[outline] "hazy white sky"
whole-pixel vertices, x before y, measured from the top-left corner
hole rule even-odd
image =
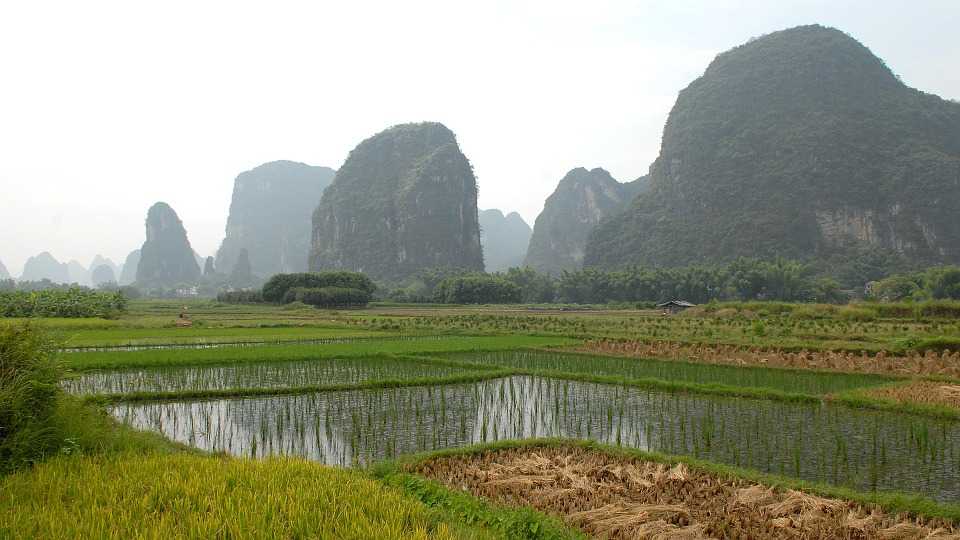
[[[62,261],[76,258],[86,265],[99,252],[119,262],[143,242],[146,209],[158,199],[170,203],[184,222],[194,248],[202,255],[214,254],[222,238],[235,175],[269,160],[289,159],[338,168],[357,142],[395,123],[429,120],[443,122],[455,132],[479,179],[480,207],[519,211],[531,225],[561,176],[574,166],[604,167],[623,182],[644,174],[658,153],[662,127],[678,91],[702,73],[715,54],[761,34],[801,24],[817,23],[838,27],[867,45],[910,85],[949,98],[960,98],[960,3],[956,0],[865,0],[543,1],[263,2],[223,1],[35,1],[4,1],[0,7],[0,260],[18,276],[27,257],[46,250]]]

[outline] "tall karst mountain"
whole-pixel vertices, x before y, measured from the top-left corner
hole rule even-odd
[[[38,281],[46,279],[56,283],[71,283],[68,264],[59,262],[48,252],[43,252],[35,256],[31,257],[26,261],[20,280],[23,281]]]
[[[311,234],[311,214],[318,204],[324,190],[332,181],[336,171],[326,167],[313,166],[291,161],[273,161],[242,173],[235,180],[225,237],[217,253],[215,267],[227,273],[234,267],[242,250],[247,249],[252,270],[255,275],[266,277],[277,273],[306,271]]]
[[[327,188],[313,216],[313,230],[310,270],[339,269],[362,271],[374,279],[388,281],[399,280],[425,268],[438,267],[454,267],[483,270],[483,263],[478,222],[476,181],[470,163],[460,150],[453,132],[440,123],[421,123],[394,126],[360,143],[350,154],[331,185]]]
[[[146,221],[146,240],[140,251],[140,259],[137,266],[136,281],[138,285],[169,287],[181,284],[194,284],[200,279],[200,270],[181,221],[173,209],[165,202],[158,202],[149,209]]]
[[[481,238],[485,267],[488,272],[495,272],[522,265],[529,243],[532,232],[530,227],[517,212],[511,212],[505,216],[499,209],[490,209],[479,211],[479,222],[481,233]]]
[[[624,184],[619,183],[603,168],[591,169],[577,168],[568,172],[559,183],[555,191],[546,200],[543,210],[536,220],[524,264],[542,272],[557,274],[564,270],[575,270],[582,266],[588,235],[600,221],[622,210],[629,201],[646,187],[646,177]]]
[[[10,279],[12,277],[11,276],[8,271],[4,264],[0,260],[0,280]]]
[[[719,55],[702,75],[681,92],[665,126],[660,155],[651,168],[651,191],[636,199],[628,211],[598,226],[587,249],[586,264],[610,267],[633,263],[663,266],[725,261],[739,256],[809,258],[840,260],[861,249],[887,250],[923,262],[960,262],[960,105],[907,87],[864,46],[839,30],[807,25],[767,35]]]

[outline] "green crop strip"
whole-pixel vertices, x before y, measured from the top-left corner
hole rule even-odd
[[[302,360],[343,357],[369,356],[384,353],[401,354],[470,351],[491,351],[540,347],[563,346],[575,344],[575,340],[559,337],[512,336],[487,336],[479,337],[456,336],[435,340],[406,340],[314,345],[277,345],[243,348],[181,349],[134,351],[107,351],[71,353],[63,358],[66,366],[76,371],[99,369],[163,367],[220,364],[242,362],[268,362]]]
[[[543,439],[510,440],[403,456],[388,466],[405,471],[413,470],[419,464],[439,458],[472,455],[506,449],[548,447],[579,447],[617,457],[623,457],[673,465],[679,463],[721,477],[742,479],[780,489],[792,489],[822,496],[847,500],[866,505],[876,505],[891,513],[905,512],[910,514],[932,518],[942,518],[960,522],[960,503],[941,503],[922,496],[891,492],[871,493],[765,473],[754,470],[714,463],[685,456],[670,455],[608,445],[591,441],[572,439],[547,438]]]

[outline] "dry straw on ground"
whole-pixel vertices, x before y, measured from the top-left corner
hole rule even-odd
[[[865,390],[865,394],[876,398],[891,399],[903,403],[919,403],[952,407],[960,409],[960,384],[931,381],[912,381],[906,384],[893,386],[887,386]]]
[[[935,375],[960,378],[960,352],[942,352],[910,353],[905,356],[894,356],[884,352],[874,354],[825,351],[810,351],[790,352],[725,345],[695,345],[664,341],[649,342],[596,340],[588,342],[576,350],[585,352],[623,356],[744,366],[759,366],[869,373],[909,375]]]
[[[493,451],[467,456],[440,458],[417,465],[416,471],[456,489],[465,489],[476,495],[507,505],[527,505],[560,516],[569,524],[595,537],[617,539],[791,538],[808,539],[901,539],[960,540],[960,531],[950,522],[887,514],[879,509],[791,490],[781,491],[744,480],[726,478],[689,468],[682,464],[673,466],[625,457],[618,457],[579,447],[536,447]]]

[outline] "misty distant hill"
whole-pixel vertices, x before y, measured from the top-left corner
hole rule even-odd
[[[291,161],[273,161],[242,173],[235,180],[225,237],[216,255],[215,268],[222,274],[231,274],[242,250],[247,249],[253,274],[265,277],[278,273],[301,272],[306,271],[311,234],[311,214],[319,203],[324,190],[333,180],[336,171],[327,167],[313,166]]]
[[[117,282],[121,285],[129,285],[135,282],[140,259],[140,250],[137,249],[130,252],[125,259]]]
[[[68,265],[58,261],[48,252],[43,252],[30,258],[26,261],[20,281],[38,281],[46,279],[56,283],[71,283]]]
[[[511,212],[505,216],[500,210],[496,209],[481,210],[478,215],[480,227],[485,268],[489,272],[503,271],[509,268],[521,266],[525,257],[532,232],[531,228],[517,212]]]
[[[542,272],[557,274],[564,270],[576,270],[582,266],[587,238],[595,226],[602,220],[622,210],[635,195],[646,187],[646,177],[633,182],[620,184],[603,168],[586,169],[581,167],[569,171],[559,183],[555,191],[545,200],[544,209],[536,219],[524,264]]]
[[[587,247],[586,264],[607,267],[635,264],[669,266],[728,261],[740,256],[843,260],[864,249],[885,250],[924,264],[960,263],[960,105],[905,86],[877,56],[850,36],[832,28],[805,26],[772,33],[718,55],[702,75],[680,93],[665,125],[660,155],[651,167],[650,190],[636,198],[628,210],[597,227]]]
[[[12,277],[11,276],[8,271],[4,264],[0,260],[0,279],[9,279]]]

